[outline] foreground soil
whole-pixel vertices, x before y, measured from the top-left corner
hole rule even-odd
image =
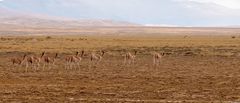
[[[54,102],[58,103],[61,102],[126,102],[140,103],[145,102],[151,103],[180,102],[221,102],[232,103],[240,101],[240,62],[239,57],[231,56],[172,56],[174,55],[165,56],[159,67],[153,67],[151,57],[147,55],[141,55],[137,60],[136,64],[132,65],[123,65],[122,61],[122,57],[113,57],[107,56],[100,64],[89,64],[85,57],[80,69],[76,70],[72,69],[65,70],[63,61],[59,59],[56,66],[48,69],[35,71],[29,69],[29,71],[25,73],[24,68],[9,66],[8,58],[1,54],[0,59],[0,102],[28,102],[32,103],[35,102],[39,103]]]

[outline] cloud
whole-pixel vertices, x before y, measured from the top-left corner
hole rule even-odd
[[[209,25],[235,25],[240,24],[240,9],[237,8],[240,7],[240,0],[6,0],[0,4],[0,6],[2,5],[9,8],[25,12],[30,12],[48,14],[48,15],[75,18],[79,19],[83,18],[92,19],[109,19],[121,21],[128,21],[136,23],[157,25],[161,24],[170,25],[196,26]]]
[[[190,1],[204,3],[215,3],[215,4],[223,6],[228,8],[235,9],[240,9],[240,0],[184,0],[186,1]]]

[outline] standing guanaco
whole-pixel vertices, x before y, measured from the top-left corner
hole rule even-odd
[[[45,52],[42,52],[41,56],[40,57],[34,56],[33,58],[36,64],[36,67],[39,68],[40,67],[43,60],[43,58],[45,54]]]
[[[49,67],[47,68],[52,68],[50,67],[55,65],[55,62],[58,56],[58,53],[56,53],[54,57],[46,56],[43,57],[44,64],[43,68],[44,70],[46,65]]]
[[[127,52],[124,56],[124,64],[128,63],[129,64],[135,63],[135,60],[137,52],[135,49],[134,54],[133,56],[130,52]]]
[[[80,56],[79,57],[79,52],[76,52],[76,54],[72,56],[68,56],[65,58],[66,64],[65,65],[65,69],[69,69],[67,68],[71,69],[74,68],[75,65],[75,68],[80,68],[80,63],[82,60],[83,55],[84,57],[84,51],[82,51]]]
[[[152,52],[153,58],[153,64],[154,66],[158,66],[162,59],[162,57],[166,54],[164,53],[160,53],[162,54],[155,52],[153,54]]]
[[[106,52],[102,50],[101,53],[102,54],[97,54],[93,52],[91,54],[90,58],[91,62],[97,61],[95,62],[98,63],[102,60],[102,59],[105,53]]]
[[[29,63],[31,66],[31,68],[35,69],[35,72],[38,68],[39,70],[40,64],[41,63],[43,58],[45,54],[45,52],[42,52],[41,56],[40,57],[32,55],[27,57],[26,70],[27,71]]]

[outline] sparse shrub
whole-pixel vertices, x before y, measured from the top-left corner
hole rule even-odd
[[[1,36],[0,40],[5,41],[6,39],[2,37]]]
[[[84,40],[84,38],[79,38],[79,40]]]
[[[4,41],[11,40],[13,39],[9,38],[1,37],[0,40]]]
[[[190,51],[189,52],[185,52],[184,55],[185,56],[191,56],[195,55],[195,53]]]
[[[25,41],[30,41],[34,39],[35,38],[29,37],[31,38],[26,38]],[[20,40],[22,40],[21,38]]]
[[[37,41],[44,41],[44,39],[42,38],[37,38]]]
[[[46,39],[52,39],[52,37],[51,36],[47,36]]]
[[[233,39],[234,39],[237,37],[235,36],[230,37]]]
[[[77,40],[88,40],[85,38],[80,38]]]

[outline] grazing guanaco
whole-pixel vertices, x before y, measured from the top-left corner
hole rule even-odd
[[[162,54],[155,52],[153,54],[152,52],[153,58],[153,64],[154,66],[158,66],[161,61],[162,57],[166,54],[164,53],[160,53]]]
[[[126,62],[129,64],[135,63],[135,60],[137,52],[135,49],[134,54],[133,56],[130,52],[127,52],[124,56],[124,64],[126,64]]]
[[[80,63],[82,60],[83,54],[84,56],[84,51],[82,51],[80,56],[79,57],[79,52],[76,52],[76,54],[72,56],[67,56],[65,59],[67,63],[65,65],[66,70],[67,68],[71,69],[75,67],[72,66],[76,65],[76,68],[80,68]]]
[[[19,65],[19,66],[23,65],[24,62],[27,56],[25,53],[22,58],[20,57],[11,58],[11,61],[13,65]]]

